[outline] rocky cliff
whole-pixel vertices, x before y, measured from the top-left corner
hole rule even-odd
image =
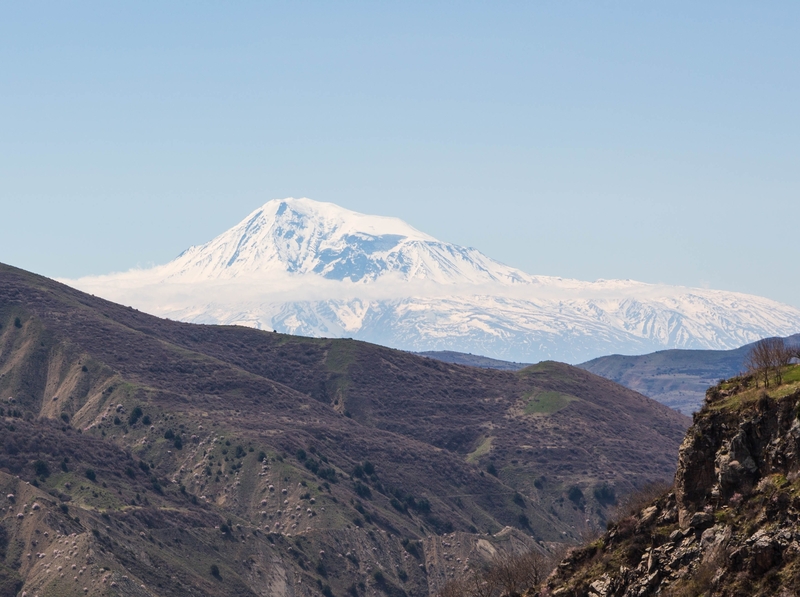
[[[711,388],[682,445],[674,487],[650,502],[632,501],[616,522],[609,524],[607,533],[587,546],[572,552],[559,566],[538,595],[604,597],[663,595],[679,596],[800,595],[800,365],[787,372],[783,384],[766,389],[755,387],[751,379],[734,378]]]

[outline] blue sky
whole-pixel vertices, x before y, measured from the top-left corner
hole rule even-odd
[[[52,276],[76,277],[167,261],[191,245],[208,240],[272,197],[307,196],[364,212],[397,216],[441,239],[478,248],[492,257],[531,273],[588,279],[623,278],[746,291],[800,306],[800,278],[794,275],[800,210],[800,5],[796,3],[680,2],[358,3],[174,2],[7,2],[0,15],[0,209],[3,216],[0,261]]]

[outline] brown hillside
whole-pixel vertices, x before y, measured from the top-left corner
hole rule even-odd
[[[610,500],[608,490],[621,494],[645,480],[671,477],[674,457],[688,420],[665,407],[588,372],[557,363],[544,363],[515,373],[458,366],[355,341],[302,338],[236,327],[200,326],[162,320],[4,265],[0,270],[0,389],[8,425],[31,425],[49,447],[54,433],[105,446],[119,456],[103,458],[124,498],[100,506],[53,474],[38,480],[40,490],[69,499],[91,518],[105,514],[115,520],[133,507],[125,484],[144,483],[137,500],[165,501],[160,511],[175,510],[173,503],[190,504],[207,526],[220,517],[251,531],[244,538],[264,536],[259,557],[283,561],[286,588],[303,582],[338,593],[367,590],[352,584],[353,573],[387,593],[426,594],[444,582],[454,565],[428,542],[446,532],[463,533],[463,560],[471,550],[506,526],[518,527],[520,540],[558,541],[577,537],[589,525],[602,524]],[[319,567],[273,545],[290,537],[336,546],[343,536],[363,557],[339,557]],[[7,473],[33,481],[35,460],[46,461],[51,471],[60,469],[49,448],[29,447],[3,457]],[[258,578],[235,568],[224,549],[219,560],[257,595]],[[126,459],[148,463],[148,474],[133,466],[137,481],[126,474]],[[80,462],[103,452],[87,444],[73,457]],[[379,538],[385,554],[365,548]],[[118,566],[126,567],[116,548],[108,547]],[[178,555],[167,567],[185,565]],[[166,516],[165,529],[180,526]],[[419,541],[419,549],[408,550],[409,541]],[[334,546],[325,553],[348,551]],[[195,577],[186,586],[199,586]]]

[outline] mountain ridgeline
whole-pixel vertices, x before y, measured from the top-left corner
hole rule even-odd
[[[0,265],[0,482],[4,507],[0,516],[0,595],[152,595],[430,595],[458,571],[473,569],[500,552],[533,549],[545,551],[604,524],[613,502],[642,483],[672,477],[677,446],[689,421],[685,417],[617,384],[568,365],[548,361],[514,372],[454,365],[357,341],[299,337],[242,327],[197,325],[160,319],[11,267]]]
[[[190,248],[171,262],[148,269],[69,281],[76,288],[171,319],[208,324],[235,324],[316,337],[349,337],[409,351],[453,351],[478,354],[507,361],[534,362],[551,359],[574,363],[613,353],[641,354],[663,349],[732,349],[767,336],[788,335],[800,330],[800,310],[767,299],[739,293],[641,283],[629,280],[601,280],[589,282],[529,274],[496,261],[477,250],[437,240],[398,219],[364,215],[330,204],[304,199],[282,199],[268,202],[236,225],[208,242]]]
[[[642,355],[612,355],[591,360],[578,366],[643,394],[686,414],[691,414],[701,408],[707,388],[716,385],[720,380],[737,376],[745,371],[747,358],[754,345],[752,343],[736,349],[725,351],[693,350],[671,350]],[[800,333],[784,338],[788,346],[800,346]]]

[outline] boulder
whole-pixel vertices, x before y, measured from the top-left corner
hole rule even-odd
[[[689,527],[695,529],[704,529],[713,526],[714,518],[712,514],[705,512],[695,512],[691,517],[689,521]]]

